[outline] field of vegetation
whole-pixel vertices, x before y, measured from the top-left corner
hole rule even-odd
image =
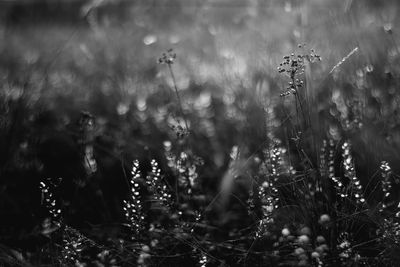
[[[104,1],[55,1],[14,1],[0,2],[0,266],[200,266],[398,266],[400,257],[400,5],[397,1],[259,0],[246,1],[208,0]]]

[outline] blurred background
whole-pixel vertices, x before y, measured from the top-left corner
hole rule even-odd
[[[1,236],[4,242],[28,245],[29,236],[41,218],[39,181],[48,178],[55,184],[61,176],[59,191],[69,222],[77,227],[121,221],[123,216],[120,206],[127,193],[126,179],[133,159],[139,159],[148,170],[150,160],[156,157],[167,174],[168,168],[164,156],[165,147],[171,145],[177,151],[189,145],[192,155],[201,158],[203,164],[199,171],[205,194],[213,196],[218,190],[221,179],[229,166],[231,147],[238,146],[244,159],[257,154],[268,136],[285,140],[283,107],[295,113],[293,97],[280,98],[289,79],[276,71],[284,56],[312,49],[322,57],[322,61],[308,66],[306,73],[309,106],[316,118],[313,122],[318,130],[318,138],[349,139],[353,141],[361,179],[372,177],[382,159],[389,161],[395,170],[399,168],[400,123],[399,59],[399,1],[306,0],[251,0],[247,1],[227,0],[134,0],[130,1],[108,0],[89,1],[77,0],[2,0],[0,4],[0,197]],[[172,67],[183,108],[191,133],[186,141],[179,140],[173,128],[183,122],[168,66],[156,63],[161,54],[171,48],[178,55]],[[333,71],[334,67],[355,48],[359,48]]]

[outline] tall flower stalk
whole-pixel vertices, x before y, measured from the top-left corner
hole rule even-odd
[[[188,122],[187,121],[186,116],[183,110],[183,106],[182,102],[177,85],[176,79],[172,67],[177,56],[173,49],[169,49],[166,53],[163,53],[161,57],[158,59],[158,63],[161,64],[166,64],[168,68],[171,78],[172,78],[174,90],[177,98],[178,104],[182,118],[183,118],[185,126],[186,129],[181,129],[182,131],[182,135],[184,136],[188,134],[189,130]]]
[[[288,85],[284,91],[279,96],[284,97],[293,94],[296,99],[296,113],[298,109],[297,104],[298,103],[303,118],[306,125],[308,124],[311,125],[310,119],[307,121],[303,104],[299,95],[299,89],[304,86],[303,74],[304,74],[307,62],[312,63],[316,61],[321,61],[320,55],[316,54],[312,48],[309,54],[298,54],[292,53],[283,57],[283,60],[280,64],[277,69],[279,73],[285,74],[289,77]],[[299,45],[299,48],[301,48],[305,45]]]
[[[129,227],[135,235],[139,235],[141,231],[144,227],[144,218],[142,202],[140,192],[140,188],[139,181],[141,178],[141,174],[139,168],[139,161],[134,159],[131,173],[132,175],[130,182],[131,191],[129,200],[124,200],[124,206],[125,216],[128,223]]]

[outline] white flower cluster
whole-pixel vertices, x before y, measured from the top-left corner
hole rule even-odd
[[[143,212],[142,202],[140,194],[140,190],[139,179],[141,178],[141,174],[139,168],[139,161],[134,159],[131,173],[132,175],[130,182],[131,189],[130,200],[124,200],[123,204],[123,208],[125,212],[125,217],[128,222],[129,226],[135,234],[139,234],[143,226],[144,217]]]

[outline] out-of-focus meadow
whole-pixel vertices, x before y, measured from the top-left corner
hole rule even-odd
[[[219,242],[225,237],[221,232],[239,228],[253,221],[239,202],[251,187],[250,170],[254,169],[266,144],[279,139],[286,148],[296,153],[289,143],[294,138],[303,138],[304,150],[311,162],[318,163],[318,150],[324,139],[351,141],[358,175],[366,191],[374,197],[378,169],[382,160],[388,161],[395,173],[400,167],[400,93],[399,88],[400,54],[399,5],[397,1],[331,1],[325,0],[289,1],[162,0],[154,1],[37,1],[0,1],[0,218],[0,241],[9,247],[32,251],[49,243],[47,239],[37,237],[45,212],[41,205],[40,181],[49,177],[52,183],[60,183],[55,189],[64,209],[64,220],[97,240],[118,237],[124,215],[120,205],[129,193],[128,183],[132,161],[137,158],[143,165],[143,170],[150,170],[150,159],[157,159],[169,184],[173,187],[174,175],[165,156],[166,152],[185,153],[196,160],[200,188],[198,194],[207,208],[209,225],[223,230],[210,230]],[[292,53],[308,53],[312,49],[321,56],[322,61],[308,64],[304,76],[307,85],[300,94],[304,97],[312,127],[294,133],[287,125],[289,117],[296,118],[297,103],[293,95],[280,97],[287,86],[288,78],[276,71],[283,57]],[[229,176],[233,150],[240,150],[240,180],[233,186]],[[171,47],[177,56],[173,64],[158,64],[158,58]],[[223,190],[233,191],[239,198],[228,201],[215,198]],[[177,130],[186,121],[190,130],[189,136],[177,138]],[[173,89],[176,84],[181,100],[181,106]],[[371,196],[372,205],[379,200]]]

